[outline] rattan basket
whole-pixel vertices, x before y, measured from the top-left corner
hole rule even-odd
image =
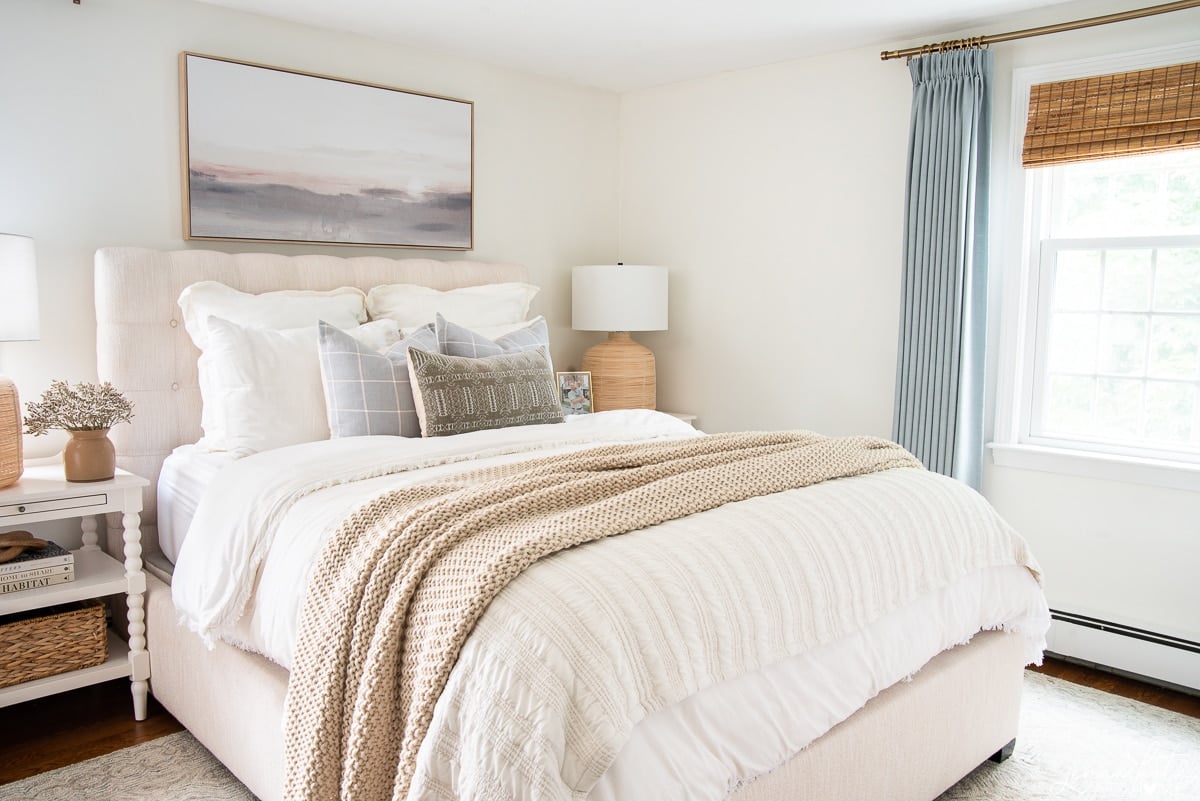
[[[0,688],[104,663],[107,655],[105,608],[101,601],[92,599],[0,617]]]

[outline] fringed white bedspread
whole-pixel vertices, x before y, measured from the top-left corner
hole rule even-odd
[[[676,788],[680,798],[721,798],[722,789],[778,764],[889,684],[980,629],[1006,627],[1024,634],[1036,659],[1048,620],[1032,562],[1022,542],[977,494],[947,479],[918,470],[893,470],[752,499],[543,558],[495,598],[463,648],[417,758],[409,798],[629,798],[628,788]],[[200,605],[185,613],[195,628],[269,652],[269,639],[253,634],[264,609],[297,609],[263,596],[263,587],[280,585],[300,551],[312,555],[324,534],[272,527],[266,545],[208,538],[217,527],[189,534],[176,575],[176,599],[201,598]],[[276,523],[313,509],[321,491],[344,498],[356,483],[379,490],[383,477],[356,482],[348,455],[339,451],[322,477],[319,464],[304,478],[296,459],[243,468],[226,490],[264,498]],[[841,653],[849,687],[815,699],[822,712],[764,717],[761,742],[723,741],[712,713],[755,681],[746,715],[759,715],[773,685],[792,693],[788,676],[808,676],[818,694],[831,687],[813,655]],[[222,574],[248,574],[251,587],[260,568],[259,595],[241,602],[213,577],[211,594],[187,578],[207,560]],[[622,435],[599,416],[588,424],[601,439],[689,436],[688,432],[645,414]],[[558,432],[526,431],[526,444],[477,442],[481,450],[548,450],[551,436],[577,436],[583,429],[557,425]],[[683,750],[647,755],[645,729],[662,723],[665,745],[690,727],[701,734]],[[902,633],[911,608],[950,623],[943,631]],[[427,466],[459,457],[425,451],[407,458]],[[207,540],[191,568],[185,560],[198,533]],[[223,547],[245,563],[232,567],[214,553]],[[221,515],[203,507],[197,519],[219,524]],[[413,480],[421,473],[410,466],[389,472]],[[880,666],[859,670],[854,661],[879,660]],[[713,753],[724,781],[713,781]],[[228,614],[212,614],[233,597]],[[731,733],[746,721],[728,720]],[[445,463],[431,471],[463,469]],[[268,475],[253,488],[250,476]]]

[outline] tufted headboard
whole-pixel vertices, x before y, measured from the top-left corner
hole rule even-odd
[[[184,328],[177,299],[185,287],[200,280],[215,280],[245,292],[258,293],[282,289],[326,290],[348,285],[366,291],[379,284],[412,283],[443,290],[472,285],[529,280],[526,268],[520,265],[375,257],[344,258],[320,255],[288,256],[265,253],[230,254],[199,250],[163,251],[126,247],[102,248],[95,254],[95,295],[99,379],[110,381],[136,405],[133,424],[116,426],[109,435],[117,450],[118,465],[152,481],[144,496],[143,546],[152,551],[158,550],[155,487],[163,461],[175,447],[200,439],[201,402],[197,369],[198,352]]]

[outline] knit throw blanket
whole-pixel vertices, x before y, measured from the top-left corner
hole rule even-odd
[[[900,467],[921,467],[918,461],[897,445],[874,437],[830,438],[806,432],[719,434],[680,441],[605,446],[467,473],[447,480],[385,492],[351,514],[340,526],[314,568],[301,621],[286,703],[285,799],[312,801],[374,801],[405,798],[415,770],[417,752],[429,728],[435,706],[465,640],[489,602],[512,579],[539,558],[582,543],[643,528],[734,502],[826,481]]]

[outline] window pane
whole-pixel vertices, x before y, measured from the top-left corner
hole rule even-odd
[[[1200,377],[1200,318],[1172,317],[1156,317],[1152,320],[1149,375],[1159,378],[1174,378],[1195,380]]]
[[[1164,311],[1191,311],[1200,312],[1200,248],[1164,248],[1159,250],[1154,293],[1154,309]]]
[[[1200,438],[1194,424],[1195,418],[1196,386],[1172,382],[1148,381],[1146,388],[1146,435],[1149,440],[1170,444],[1190,443],[1200,443]]]
[[[1139,437],[1139,419],[1142,400],[1142,380],[1099,378],[1097,382],[1096,421],[1095,433],[1103,437],[1119,440],[1133,440]]]
[[[1058,253],[1054,292],[1054,308],[1065,310],[1094,310],[1099,307],[1102,273],[1101,252],[1097,250],[1065,250]]]
[[[1056,221],[1054,235],[1062,238],[1093,236],[1103,231],[1108,213],[1109,176],[1097,173],[1095,161],[1062,166],[1061,200]]]
[[[1105,251],[1105,263],[1102,308],[1108,310],[1144,311],[1149,308],[1151,286],[1153,250],[1147,249],[1115,249]]]
[[[1114,175],[1111,199],[1105,221],[1106,226],[1110,231],[1117,227],[1130,231],[1149,232],[1160,228],[1162,215],[1160,207],[1159,176],[1148,170]]]
[[[1200,151],[1187,151],[1189,164],[1180,164],[1179,168],[1169,173],[1167,184],[1167,205],[1166,222],[1173,233],[1200,233]]]
[[[1051,168],[1057,177],[1051,208],[1051,236],[1065,238],[1194,234],[1200,234],[1200,148],[1076,163]]]
[[[1099,314],[1065,313],[1056,313],[1052,316],[1049,340],[1050,340],[1048,369],[1053,372],[1095,372]]]
[[[1099,338],[1099,372],[1141,376],[1145,373],[1148,319],[1145,315],[1119,314],[1103,315]]]
[[[1093,427],[1092,418],[1092,404],[1095,387],[1095,379],[1084,377],[1052,375],[1048,377],[1044,416],[1046,433],[1055,434],[1088,434]]]

